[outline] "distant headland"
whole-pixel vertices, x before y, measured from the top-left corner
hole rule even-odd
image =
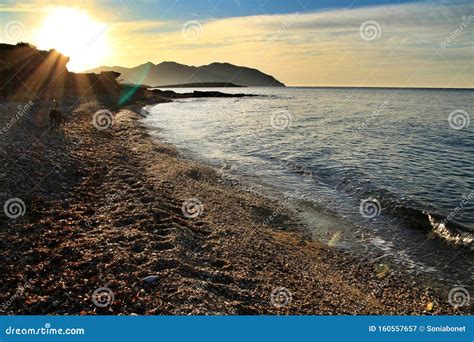
[[[174,62],[163,62],[156,65],[150,62],[130,68],[116,66],[110,67],[104,66],[87,71],[95,73],[114,71],[121,74],[121,80],[126,83],[145,84],[155,87],[160,87],[172,85],[218,83],[231,83],[236,85],[245,86],[272,87],[284,87],[285,85],[272,76],[255,69],[242,66],[238,66],[227,63],[214,63],[198,67],[181,64]]]
[[[247,87],[245,86],[244,86],[232,83],[224,82],[204,82],[202,83],[187,83],[183,84],[163,85],[158,87],[161,88],[230,88],[243,87]]]

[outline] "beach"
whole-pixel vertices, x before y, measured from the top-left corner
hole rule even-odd
[[[382,314],[387,315],[462,314],[466,308],[456,308],[448,303],[447,295],[391,272],[389,265],[364,261],[331,245],[313,240],[304,224],[278,202],[244,190],[211,167],[186,158],[173,146],[153,138],[141,122],[143,103],[137,102],[122,108],[115,107],[107,100],[84,100],[80,103],[62,103],[65,112],[69,112],[63,132],[49,131],[47,115],[20,115],[2,134],[1,156],[4,167],[1,179],[2,203],[11,198],[20,198],[25,204],[24,214],[14,219],[0,215],[1,233],[2,281],[0,298],[2,314],[73,314],[174,315],[321,314]],[[114,111],[114,123],[101,131],[92,124],[93,114],[104,109]],[[1,127],[5,127],[25,103],[2,103]],[[97,289],[107,294],[98,299]],[[38,110],[33,105],[27,112]]]

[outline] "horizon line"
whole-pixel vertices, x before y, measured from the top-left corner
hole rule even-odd
[[[403,89],[436,90],[474,90],[474,87],[469,88],[451,87],[426,87],[422,86],[416,87],[391,86],[325,86],[311,85],[307,86],[303,85],[286,85],[285,88],[346,88],[369,89]],[[277,88],[279,87],[274,87]]]

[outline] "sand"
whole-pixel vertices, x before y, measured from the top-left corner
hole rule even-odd
[[[50,131],[44,109],[34,107],[1,135],[0,156],[3,166],[0,180],[2,205],[9,198],[20,198],[25,204],[25,214],[14,219],[1,214],[1,272],[0,310],[1,314],[136,314],[140,315],[303,314],[458,314],[463,312],[448,304],[445,296],[419,284],[414,284],[390,271],[389,267],[365,262],[338,249],[310,239],[307,228],[277,202],[245,191],[212,168],[185,158],[173,146],[155,141],[141,124],[140,104],[117,110],[105,102],[91,101],[73,106],[62,133]],[[97,109],[115,109],[115,122],[111,128],[100,131],[92,125],[92,118]],[[17,111],[18,104],[0,105],[2,128]],[[279,213],[269,227],[263,223],[275,210]],[[196,204],[183,213],[183,204]],[[62,109],[65,113],[69,107],[63,104]]]

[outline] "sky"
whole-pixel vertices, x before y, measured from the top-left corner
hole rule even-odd
[[[67,67],[74,71],[81,71],[102,65],[131,67],[150,61],[154,63],[169,61],[198,66],[216,62],[224,62],[256,68],[273,76],[288,85],[299,86],[383,86],[406,87],[453,87],[472,88],[474,84],[474,2],[470,0],[439,1],[365,0],[218,0],[74,1],[1,1],[0,6],[0,41],[8,43],[27,41],[43,49],[55,48],[72,58]]]

